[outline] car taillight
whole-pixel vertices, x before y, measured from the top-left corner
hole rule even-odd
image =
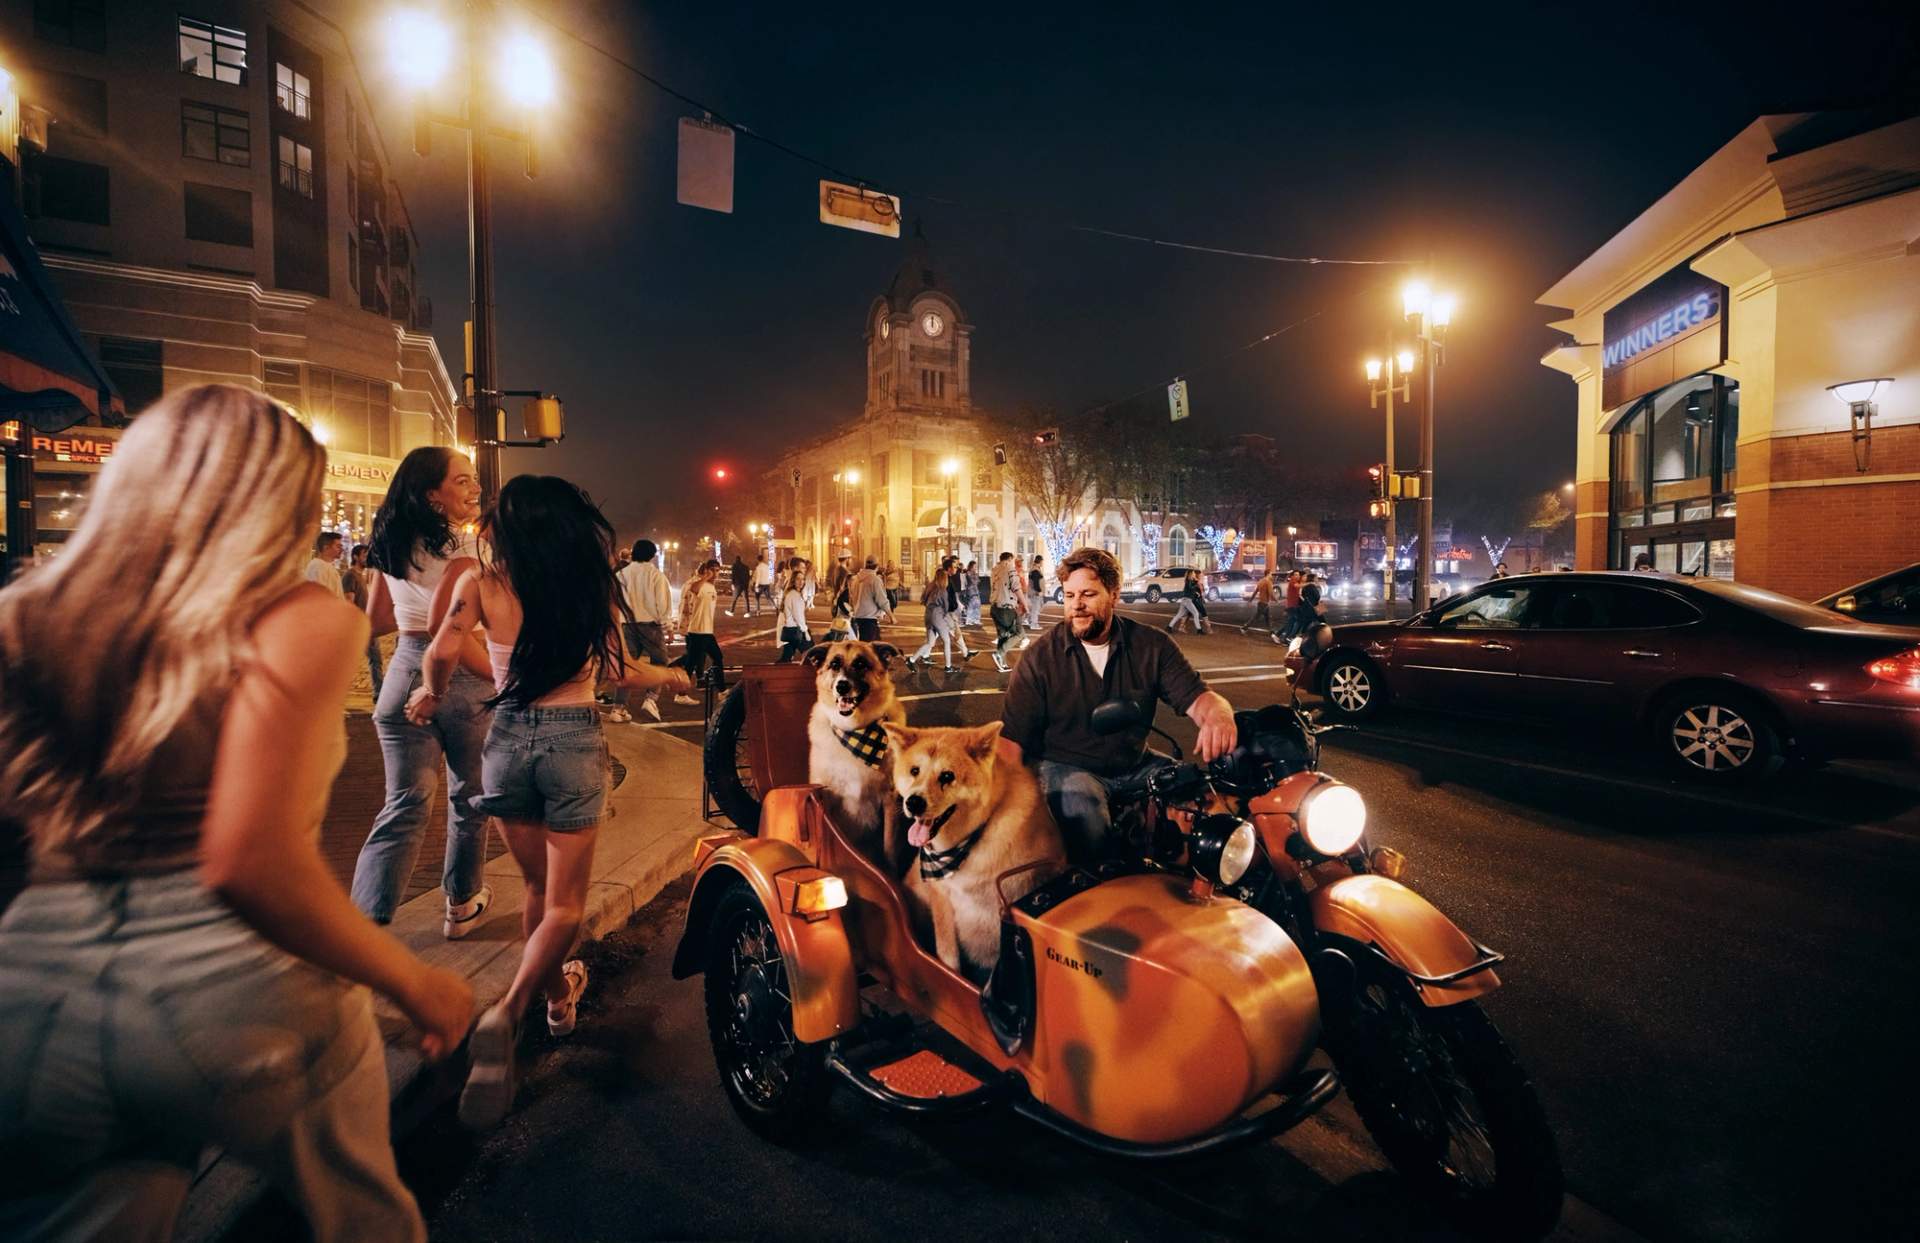
[[[1908,651],[1874,661],[1865,666],[1866,672],[1875,680],[1891,683],[1920,691],[1920,646]]]

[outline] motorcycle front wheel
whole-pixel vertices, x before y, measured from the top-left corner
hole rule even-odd
[[[1495,1025],[1473,1001],[1435,1008],[1422,1004],[1405,981],[1381,975],[1362,981],[1350,1021],[1329,1048],[1359,1115],[1383,1153],[1414,1189],[1462,1228],[1481,1237],[1508,1240],[1539,1240],[1556,1225],[1563,1202],[1563,1175],[1554,1138],[1530,1079]]]

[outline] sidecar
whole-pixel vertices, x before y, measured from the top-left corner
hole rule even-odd
[[[739,1116],[769,1139],[790,1140],[820,1116],[827,1091],[844,1084],[883,1106],[924,1115],[1003,1107],[1102,1151],[1140,1157],[1176,1156],[1268,1138],[1310,1115],[1339,1090],[1335,1072],[1306,1064],[1320,1037],[1319,996],[1305,955],[1280,926],[1252,908],[1172,872],[1073,869],[1003,908],[1001,953],[980,988],[939,961],[916,930],[900,884],[844,838],[807,778],[805,719],[813,696],[811,671],[775,666],[753,670],[736,692],[744,714],[741,759],[760,795],[755,831],[717,832],[700,839],[685,931],[673,965],[676,979],[703,973],[710,1034],[724,1087]]]

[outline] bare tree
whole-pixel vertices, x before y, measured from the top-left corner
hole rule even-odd
[[[1097,441],[1101,434],[1094,420],[1084,416],[1064,418],[1045,408],[1026,408],[1013,419],[994,427],[994,436],[1007,447],[1006,475],[1016,504],[1027,507],[1047,548],[1048,558],[1057,565],[1076,545],[1090,495],[1095,494],[1099,480]],[[1046,443],[1039,443],[1043,433],[1051,433]]]

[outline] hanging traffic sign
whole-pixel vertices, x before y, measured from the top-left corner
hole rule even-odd
[[[1178,379],[1167,387],[1170,411],[1170,421],[1179,421],[1187,418],[1190,412],[1187,382],[1183,379]]]
[[[823,180],[819,184],[819,218],[822,223],[897,238],[901,235],[900,220],[901,203],[900,198],[859,187]]]
[[[730,126],[684,116],[679,122],[677,201],[682,204],[730,214],[733,209],[735,132]]]

